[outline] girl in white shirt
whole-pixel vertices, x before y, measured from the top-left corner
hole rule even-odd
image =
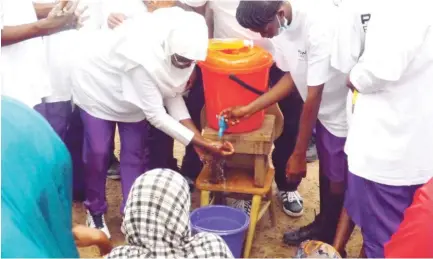
[[[121,144],[121,167],[123,196],[125,201],[134,180],[145,171],[143,163],[144,142],[147,122],[186,145],[193,144],[199,154],[203,155],[205,151],[220,155],[228,155],[234,152],[230,143],[211,142],[203,139],[191,121],[182,96],[187,82],[194,67],[194,62],[206,58],[208,42],[208,32],[204,18],[193,12],[187,12],[178,7],[158,9],[152,13],[146,13],[139,19],[127,20],[115,30],[105,30],[93,35],[84,51],[84,55],[72,70],[73,94],[74,101],[80,107],[85,133],[84,154],[86,190],[86,199],[85,204],[88,210],[88,223],[103,230],[109,235],[103,216],[107,208],[105,197],[105,178],[110,152],[110,141],[117,123],[119,129]],[[165,110],[164,105],[168,108],[169,114]]]

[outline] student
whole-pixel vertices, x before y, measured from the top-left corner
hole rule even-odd
[[[2,94],[8,96],[18,99],[30,107],[36,109],[49,120],[52,125],[54,124],[43,108],[42,99],[51,95],[52,91],[48,75],[48,71],[43,42],[41,36],[47,36],[62,31],[71,29],[77,26],[78,18],[75,14],[76,4],[66,6],[67,9],[62,9],[64,2],[58,4],[54,10],[52,10],[53,5],[34,4],[29,0],[2,0],[0,3],[0,8],[2,31],[1,37],[2,53],[1,63],[2,83]]]
[[[124,19],[133,19],[147,12],[149,7],[151,11],[157,8],[173,6],[175,1],[167,1],[145,2],[141,0],[109,0],[104,6],[104,17],[107,17],[104,25],[110,29],[114,29],[123,23]],[[174,141],[171,137],[166,135],[165,133],[150,125],[148,132],[148,138],[146,142],[149,150],[148,155],[149,159],[149,168],[169,168],[178,171],[177,162],[173,155]],[[120,179],[119,168],[114,155],[112,165],[108,171],[107,177],[111,179]]]
[[[300,217],[303,213],[303,200],[297,189],[301,181],[298,180],[287,182],[285,175],[285,165],[293,150],[295,145],[302,105],[302,101],[296,89],[293,95],[283,99],[279,102],[279,106],[284,116],[284,130],[282,134],[275,142],[275,148],[272,154],[273,163],[276,169],[276,183],[279,190],[279,196],[283,205],[283,211],[288,215],[294,217]],[[272,52],[272,48],[269,45],[269,39],[263,39],[260,34],[244,28],[240,25],[236,19],[236,9],[240,1],[217,1],[195,0],[182,0],[181,2],[194,8],[199,12],[206,13],[210,29],[210,36],[216,38],[236,38],[253,40],[257,43],[265,47]],[[204,103],[203,83],[200,69],[197,69],[197,79],[186,100],[186,104],[197,127],[200,127],[200,113]],[[197,177],[201,170],[202,164],[193,151],[187,149],[182,165],[181,172],[193,179]],[[269,83],[271,87],[280,79],[283,73],[274,65],[271,69]],[[251,200],[241,200],[232,202],[234,206],[243,209],[248,213],[251,208]]]
[[[185,145],[193,144],[201,156],[205,152],[210,152],[216,155],[228,155],[234,152],[230,143],[213,142],[203,139],[191,121],[181,94],[185,89],[185,85],[194,67],[194,62],[205,59],[208,45],[207,28],[204,18],[193,12],[187,12],[177,7],[160,9],[143,15],[140,19],[127,20],[115,30],[101,30],[99,34],[94,34],[83,54],[72,70],[73,92],[74,101],[79,108],[84,126],[84,154],[86,190],[86,199],[85,204],[88,210],[88,225],[101,229],[109,235],[103,215],[107,209],[105,194],[105,173],[108,168],[111,140],[116,124],[119,128],[121,144],[121,159],[122,189],[124,200],[121,207],[121,213],[123,213],[124,204],[134,180],[146,170],[144,162],[144,141],[148,122]],[[168,18],[175,19],[177,23],[166,23]],[[170,116],[165,112],[164,103],[169,111]]]
[[[433,118],[433,107],[431,103],[433,74],[433,22],[431,14],[431,0],[416,0],[405,6],[403,2],[385,1],[378,3],[374,10],[374,14],[369,23],[364,52],[360,60],[351,70],[349,86],[359,92],[351,122],[350,129],[345,149],[348,156],[349,167],[348,182],[345,205],[348,213],[354,222],[361,228],[366,256],[370,258],[377,257],[384,258],[383,246],[397,229],[403,218],[403,213],[411,203],[416,190],[433,176],[433,166],[431,162],[431,148],[433,144],[433,123],[429,118]],[[405,17],[405,21],[401,23],[401,17]],[[388,10],[392,4],[393,12]]]
[[[360,58],[364,50],[365,42],[365,37],[369,21],[375,4],[375,0],[354,0],[350,1],[344,1],[338,5],[338,17],[337,29],[335,33],[333,47],[332,46],[331,65],[332,67],[347,75]],[[343,208],[340,218],[335,239],[333,245],[342,256],[346,257],[345,247],[354,228],[354,223],[347,214],[347,210]],[[356,99],[356,94],[349,90],[346,107],[348,124],[350,128],[350,119],[354,110],[354,103]]]
[[[125,217],[122,224],[122,228],[126,236],[127,244],[114,248],[107,258],[111,259],[132,258],[234,258],[225,242],[217,235],[209,233],[199,233],[192,236],[190,220],[191,199],[188,185],[185,179],[179,174],[169,169],[154,169],[141,176],[135,181],[128,198],[125,210]]]
[[[240,25],[253,31],[259,32],[263,37],[272,38],[275,47],[275,58],[279,67],[286,73],[271,90],[246,106],[230,108],[221,113],[230,123],[234,123],[275,103],[291,93],[296,85],[304,101],[300,122],[299,132],[294,150],[287,164],[286,174],[289,179],[300,179],[306,175],[306,152],[313,128],[316,127],[316,144],[318,149],[320,181],[320,213],[316,218],[314,222],[296,231],[285,233],[284,238],[285,243],[297,245],[307,239],[317,239],[328,243],[332,243],[343,202],[347,169],[347,160],[343,150],[347,131],[347,126],[345,110],[347,91],[344,74],[334,71],[330,66],[330,58],[334,27],[335,7],[330,3],[305,0],[299,1],[241,1],[237,9],[236,17]]]

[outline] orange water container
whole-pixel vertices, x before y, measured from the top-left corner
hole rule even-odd
[[[210,41],[207,59],[203,62],[199,62],[202,73],[204,88],[206,110],[208,126],[218,131],[218,120],[216,116],[224,109],[235,106],[239,106],[246,105],[258,98],[260,95],[266,92],[268,88],[269,70],[273,62],[271,54],[261,48],[256,46],[252,46],[249,41],[237,40],[227,40],[211,39]],[[250,132],[260,128],[264,119],[264,111],[261,111],[242,121],[238,125],[230,127],[225,131],[228,133],[241,133]]]

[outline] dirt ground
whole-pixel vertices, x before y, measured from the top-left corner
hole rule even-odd
[[[295,254],[296,248],[285,245],[282,242],[283,233],[291,229],[295,229],[307,224],[313,220],[316,212],[319,213],[318,188],[318,163],[316,162],[308,165],[308,177],[302,183],[299,190],[304,200],[304,215],[299,218],[294,218],[288,217],[280,208],[277,212],[277,226],[272,229],[268,217],[264,216],[257,226],[254,243],[251,253],[251,258],[286,258],[291,257]],[[107,180],[107,196],[109,208],[106,220],[112,236],[112,240],[115,245],[120,245],[124,243],[124,237],[120,230],[121,221],[121,217],[119,213],[119,207],[122,197],[119,181]],[[348,258],[353,258],[358,256],[362,240],[359,230],[356,228],[353,234],[346,249],[348,253]],[[84,206],[80,203],[75,203],[73,210],[74,223],[85,224],[85,211]],[[86,258],[95,257],[99,257],[99,251],[94,247],[80,249],[80,256]],[[180,163],[184,153],[184,148],[179,143],[175,143],[175,155]],[[198,207],[199,203],[199,195],[197,191],[192,197],[193,209]],[[277,203],[278,208],[282,207],[275,195],[274,198]]]

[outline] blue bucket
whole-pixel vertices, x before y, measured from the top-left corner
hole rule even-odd
[[[225,241],[235,258],[241,258],[242,250],[247,228],[248,228],[250,219],[246,213],[238,209],[226,206],[218,205],[212,205],[210,206],[202,207],[195,210],[190,214],[191,223],[191,227],[194,234],[201,232],[206,232],[218,235]]]

